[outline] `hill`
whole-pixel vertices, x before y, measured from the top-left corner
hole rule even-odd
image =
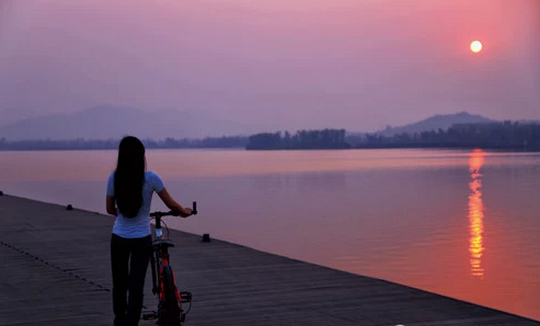
[[[415,123],[397,127],[389,127],[376,133],[380,135],[390,137],[394,135],[406,133],[409,134],[419,133],[424,131],[437,130],[439,129],[446,130],[450,127],[455,124],[478,123],[483,123],[498,122],[495,120],[489,119],[479,115],[473,115],[466,112],[459,112],[461,113],[442,115],[436,115]]]
[[[257,126],[246,125],[233,121],[214,119],[199,113],[171,110],[166,111],[148,112],[140,109],[128,107],[100,106],[77,112],[73,114],[49,115],[36,118],[22,120],[8,125],[0,126],[0,138],[5,138],[11,140],[46,139],[61,140],[82,138],[87,139],[117,139],[129,134],[142,138],[163,139],[167,137],[180,138],[200,138],[210,136],[237,135],[254,133],[258,131]]]

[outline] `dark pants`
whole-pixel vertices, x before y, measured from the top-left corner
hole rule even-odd
[[[129,239],[113,234],[111,240],[111,259],[113,290],[113,310],[115,315],[114,326],[137,326],[140,318],[143,302],[144,283],[148,265],[152,252],[152,245],[151,236],[140,238]]]

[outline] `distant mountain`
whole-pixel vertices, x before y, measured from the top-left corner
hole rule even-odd
[[[490,119],[477,115],[473,115],[466,112],[459,112],[461,113],[442,115],[436,115],[421,121],[403,126],[395,127],[387,127],[386,129],[376,132],[383,136],[392,136],[398,134],[406,133],[410,134],[419,133],[425,131],[436,130],[441,129],[446,130],[451,126],[455,124],[474,123],[483,123],[498,122],[495,120]]]
[[[83,138],[88,139],[117,139],[129,134],[142,138],[163,139],[168,137],[177,138],[201,138],[209,136],[238,135],[247,135],[259,131],[259,127],[226,120],[214,119],[202,114],[174,110],[150,112],[135,108],[127,107],[117,107],[101,106],[92,108],[72,114],[52,115],[22,120],[8,125],[0,126],[0,138],[11,140],[40,139],[50,139],[59,140]]]

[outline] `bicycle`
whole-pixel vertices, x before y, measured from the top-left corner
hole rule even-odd
[[[150,213],[151,217],[155,219],[154,240],[152,244],[153,248],[153,253],[151,257],[150,263],[152,271],[152,293],[157,296],[158,300],[157,312],[142,315],[144,320],[157,320],[156,324],[160,326],[178,326],[185,322],[187,315],[191,309],[191,304],[192,296],[191,292],[180,292],[175,281],[174,271],[170,265],[168,248],[176,246],[167,236],[166,240],[162,238],[163,234],[161,224],[161,218],[167,216],[179,216],[180,214],[172,211],[166,212],[158,212]],[[197,204],[193,201],[192,215],[197,215]],[[188,309],[184,311],[182,303],[189,303]]]

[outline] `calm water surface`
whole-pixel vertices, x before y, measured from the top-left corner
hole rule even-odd
[[[540,320],[540,199],[537,192],[540,181],[540,154],[485,152],[481,151],[383,150],[249,152],[241,150],[151,150],[146,153],[149,168],[159,173],[170,191],[181,202],[186,204],[198,200],[200,215],[186,220],[168,220],[169,226],[196,234],[208,233],[215,237],[270,252],[355,273],[392,281]],[[0,152],[0,189],[7,193],[60,204],[70,203],[78,207],[103,212],[107,176],[115,167],[116,151],[64,152]],[[165,209],[155,196],[153,209]]]

